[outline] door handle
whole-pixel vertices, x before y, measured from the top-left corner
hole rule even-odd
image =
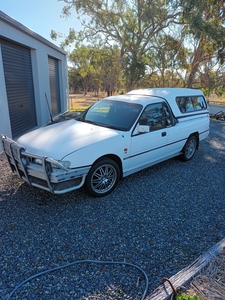
[[[168,134],[165,132],[163,132],[161,133],[162,137],[164,137]]]

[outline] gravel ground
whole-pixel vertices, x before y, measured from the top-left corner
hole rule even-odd
[[[202,142],[192,161],[185,163],[176,158],[167,161],[128,177],[121,181],[114,192],[102,198],[93,198],[81,190],[62,195],[55,195],[29,186],[12,174],[3,155],[0,155],[0,233],[1,237],[0,258],[0,297],[5,300],[9,294],[18,284],[37,273],[80,260],[123,261],[137,265],[145,271],[149,279],[148,295],[160,285],[162,277],[170,277],[192,262],[225,236],[225,204],[225,122],[211,120],[210,136]],[[145,278],[139,270],[130,266],[87,263],[80,263],[40,276],[24,284],[10,299],[83,299],[140,299],[145,287]]]

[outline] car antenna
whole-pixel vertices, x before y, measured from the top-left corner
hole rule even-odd
[[[45,96],[48,108],[50,116],[51,122],[53,122],[53,117],[50,109],[49,102],[48,101],[46,92],[45,91]]]

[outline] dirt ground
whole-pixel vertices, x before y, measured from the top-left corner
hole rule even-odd
[[[78,112],[83,111],[93,104],[97,101],[101,100],[102,98],[107,97],[107,93],[101,92],[97,95],[96,93],[89,93],[85,95],[83,94],[70,94],[70,111],[74,112]],[[225,104],[225,99],[220,99],[213,97],[212,97],[210,101],[210,104]],[[216,112],[218,111],[218,108],[215,108]]]
[[[88,93],[88,94],[84,96],[83,94],[70,94],[70,110],[73,111],[82,111],[86,109],[93,104],[103,98],[107,96],[107,94],[105,93],[99,93],[99,95],[95,95],[94,93]]]

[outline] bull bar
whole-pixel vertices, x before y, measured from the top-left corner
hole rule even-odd
[[[40,188],[50,192],[54,194],[61,194],[75,190],[80,188],[84,183],[88,172],[90,168],[90,166],[81,167],[77,168],[67,168],[57,161],[53,159],[46,156],[42,156],[27,152],[24,148],[19,146],[17,142],[4,135],[1,135],[3,149],[10,167],[13,173],[17,174],[20,178],[32,186]],[[40,164],[34,163],[37,158],[41,162]]]

